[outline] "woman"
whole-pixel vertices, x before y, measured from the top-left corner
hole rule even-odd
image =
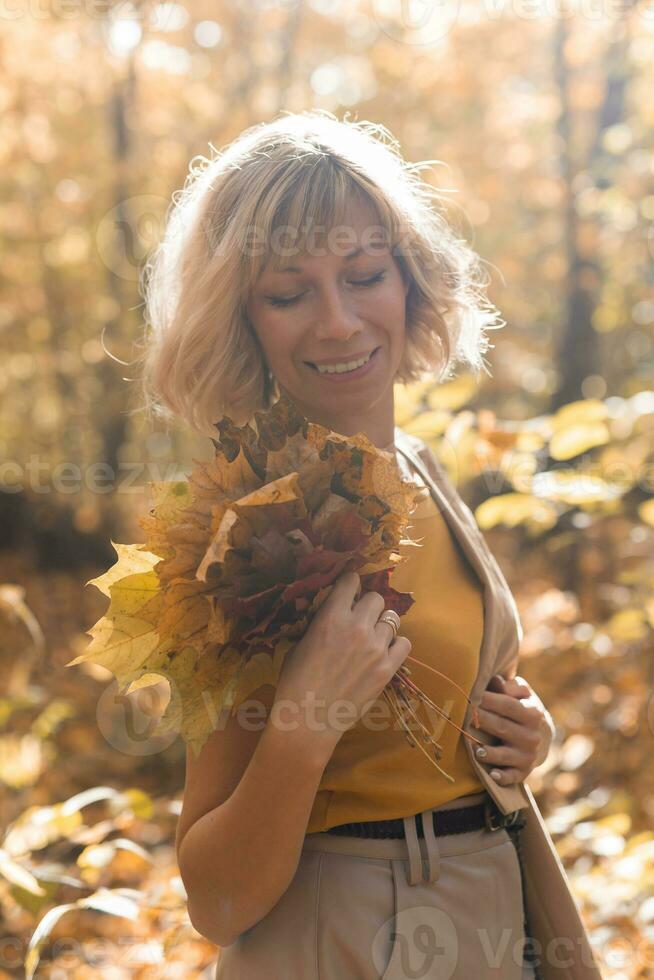
[[[241,424],[285,392],[308,418],[347,436],[363,431],[376,446],[394,454],[403,472],[425,489],[413,521],[422,542],[394,572],[393,585],[412,592],[416,601],[401,622],[378,593],[359,594],[359,576],[343,574],[284,665],[277,688],[262,687],[208,740],[197,760],[190,751],[176,845],[192,923],[221,947],[216,980],[274,977],[330,980],[416,977],[597,979],[599,973],[558,856],[524,778],[547,757],[553,729],[549,714],[529,685],[515,674],[522,631],[512,595],[475,522],[427,445],[394,425],[394,382],[446,377],[455,361],[479,371],[498,312],[485,300],[478,258],[451,231],[437,206],[437,193],[419,179],[381,127],[340,121],[326,112],[286,115],[248,131],[188,180],[169,221],[164,241],[149,268],[146,297],[151,333],[145,352],[145,394],[160,412],[174,412],[208,435],[224,413]],[[438,769],[389,718],[380,716],[382,690],[407,657],[417,681],[450,715],[439,733],[442,754]],[[473,726],[472,707],[478,707],[479,728]]]

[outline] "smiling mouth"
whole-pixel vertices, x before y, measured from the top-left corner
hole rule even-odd
[[[308,362],[303,362],[313,369],[316,373],[320,373],[317,366],[314,363],[306,361]],[[367,363],[370,361],[373,356],[380,348],[379,346],[373,349],[370,353]],[[342,373],[350,373],[348,372],[339,372]],[[348,362],[343,362],[346,363]]]

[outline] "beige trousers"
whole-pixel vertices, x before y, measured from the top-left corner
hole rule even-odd
[[[318,833],[306,835],[298,867],[290,886],[267,915],[220,952],[214,980],[441,980],[526,980],[533,976],[531,968],[521,965],[524,942],[523,903],[519,863],[514,845],[506,829],[477,831],[434,837],[430,809],[423,812],[424,840],[417,837],[415,816],[404,818],[406,840],[363,839]],[[488,798],[485,792],[460,798],[434,810],[470,805]]]

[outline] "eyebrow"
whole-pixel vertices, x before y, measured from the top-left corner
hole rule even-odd
[[[278,273],[300,273],[304,270],[296,266],[285,266],[274,270]],[[348,261],[352,260],[360,255],[364,250],[363,246],[360,246],[352,252],[344,256],[345,260]]]

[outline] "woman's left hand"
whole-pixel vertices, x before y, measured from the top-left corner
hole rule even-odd
[[[482,747],[478,746],[475,751],[480,761],[495,767],[489,774],[501,785],[509,785],[523,781],[533,769],[542,764],[547,757],[556,730],[551,716],[538,696],[526,680],[519,676],[507,681],[495,674],[491,679],[478,707],[479,727],[501,739],[503,743],[494,746],[484,745],[485,754],[479,754]]]

